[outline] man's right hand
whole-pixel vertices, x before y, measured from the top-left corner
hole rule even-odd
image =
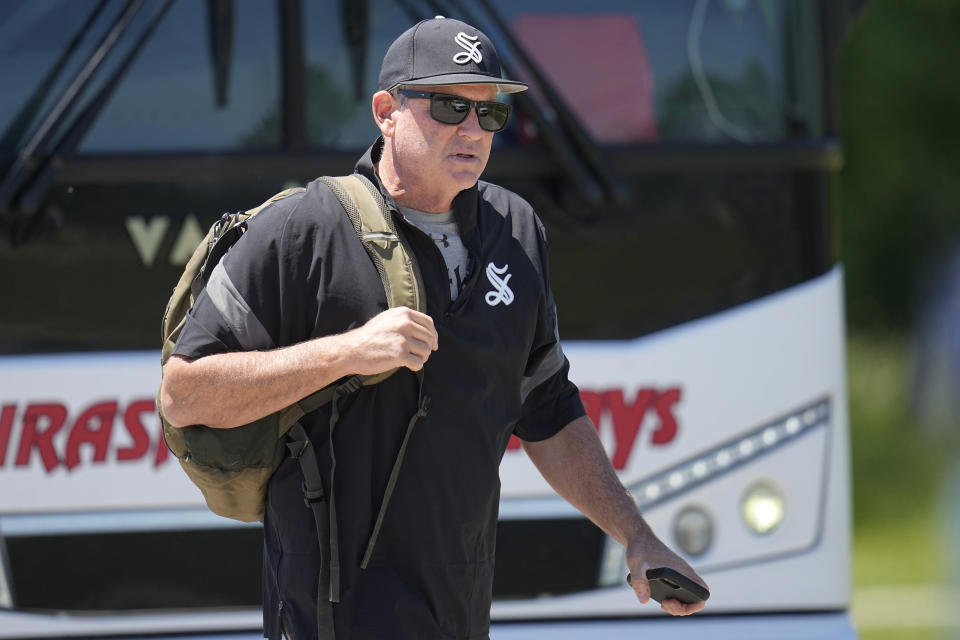
[[[356,374],[373,375],[396,368],[405,367],[413,371],[420,371],[432,352],[438,349],[438,336],[431,316],[405,307],[395,307],[382,312],[360,327],[341,336],[349,345],[349,354]]]

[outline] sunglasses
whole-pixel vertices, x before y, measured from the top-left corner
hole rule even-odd
[[[398,89],[398,93],[411,98],[430,98],[430,114],[433,119],[444,124],[454,125],[459,124],[465,120],[469,114],[471,108],[475,108],[481,129],[492,132],[499,132],[505,128],[512,108],[507,104],[495,101],[474,101],[454,95],[405,89]]]

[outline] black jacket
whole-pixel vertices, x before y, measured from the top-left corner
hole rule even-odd
[[[558,341],[556,312],[549,286],[544,231],[530,205],[512,192],[482,181],[454,198],[454,213],[471,265],[463,293],[451,302],[444,259],[429,237],[402,220],[390,195],[380,186],[420,265],[427,295],[427,308],[439,333],[439,347],[424,367],[424,393],[432,398],[428,415],[416,424],[371,562],[364,571],[359,566],[407,421],[417,408],[417,377],[404,368],[379,385],[364,388],[341,401],[341,418],[334,432],[335,486],[341,562],[341,602],[333,607],[338,639],[488,638],[499,493],[499,464],[511,434],[532,441],[548,438],[584,412]],[[191,313],[175,352],[190,357],[235,350],[274,348],[356,328],[387,307],[380,279],[334,195],[323,185],[313,181],[304,193],[280,201],[258,215],[218,268]],[[270,484],[265,524],[264,601],[265,636],[279,638],[280,619],[294,638],[314,638],[319,548],[311,511],[304,506],[299,465],[289,458],[281,465]],[[330,451],[327,441],[328,407],[304,419],[322,465],[325,486],[329,487]],[[379,139],[355,169],[380,185],[374,167],[383,144]]]

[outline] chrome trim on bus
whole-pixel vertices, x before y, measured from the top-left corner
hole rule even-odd
[[[579,620],[561,621],[557,620],[513,623],[494,622],[491,626],[491,640],[580,640],[584,638],[613,638],[668,637],[672,640],[701,640],[706,637],[716,640],[763,640],[788,637],[793,640],[856,640],[857,636],[850,614],[844,610],[793,613],[716,616],[698,614],[680,621],[664,617],[652,618]]]
[[[491,622],[490,640],[579,640],[585,637],[603,638],[668,636],[673,640],[700,640],[706,636],[716,640],[756,640],[786,636],[798,640],[829,638],[833,640],[855,640],[857,636],[850,614],[844,611],[820,611],[812,612],[717,616],[699,615],[680,621],[664,618],[569,620],[546,620],[515,622]],[[128,640],[164,637],[168,640],[251,640],[262,637],[261,627],[262,613],[258,610],[195,614],[83,616],[10,612],[0,612],[0,637],[43,637],[92,636],[121,635]]]
[[[262,638],[262,610],[258,608],[234,609],[191,613],[171,612],[117,614],[104,615],[87,613],[77,614],[60,612],[40,613],[36,612],[0,611],[0,638],[61,638],[74,636],[104,638],[114,636],[120,636],[129,640],[135,638],[164,637],[169,640],[195,638],[221,639]]]
[[[705,452],[687,459],[645,480],[632,484],[629,488],[641,510],[647,509],[677,496],[773,451],[821,426],[830,425],[830,397],[824,397],[713,447]]]
[[[137,510],[127,511],[99,511],[0,515],[0,535],[8,537],[78,534],[175,530],[218,529],[241,527],[259,527],[261,523],[245,523],[217,516],[204,507],[193,508]]]
[[[726,474],[797,439],[821,427],[830,426],[831,400],[827,395],[717,445],[655,474],[631,484],[628,488],[641,510],[646,510],[672,499],[722,475]],[[550,496],[541,498],[505,498],[501,500],[500,520],[584,517],[560,497]]]

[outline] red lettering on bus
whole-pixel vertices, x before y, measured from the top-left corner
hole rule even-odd
[[[669,443],[676,437],[677,431],[677,424],[673,408],[681,399],[681,388],[672,388],[658,394],[655,404],[656,412],[660,420],[660,425],[654,432],[650,441],[656,445],[661,445]]]
[[[681,388],[673,387],[662,391],[652,388],[640,388],[631,402],[625,400],[622,388],[601,391],[581,390],[580,395],[587,415],[598,429],[604,416],[609,414],[614,434],[614,446],[610,461],[616,470],[621,470],[625,468],[634,449],[645,418],[652,411],[657,415],[658,423],[650,436],[651,444],[659,446],[666,445],[674,440],[679,429],[673,407],[681,400]],[[511,436],[506,450],[517,450],[521,448],[521,441],[515,436]]]
[[[155,411],[155,401],[143,398],[132,401],[124,410],[117,400],[102,401],[85,408],[72,423],[68,434],[64,433],[65,440],[56,437],[68,423],[68,409],[62,403],[31,403],[26,405],[21,418],[17,418],[18,405],[11,404],[0,406],[0,469],[7,465],[6,456],[8,449],[16,449],[17,453],[13,462],[17,467],[30,467],[33,451],[38,453],[48,474],[62,464],[70,471],[82,464],[81,449],[85,446],[93,446],[92,463],[104,464],[112,457],[117,461],[136,461],[151,457],[155,468],[168,461],[169,453],[162,436],[162,429],[157,430],[156,437],[152,438],[145,424],[144,415]],[[132,444],[111,451],[111,445],[116,432],[113,426],[122,409],[123,423],[132,440]],[[151,456],[151,447],[154,443],[156,447]]]
[[[611,461],[615,469],[624,469],[631,453],[645,415],[650,407],[651,401],[656,393],[653,389],[639,389],[633,403],[625,404],[622,390],[615,390],[607,391],[604,395],[613,420],[615,439],[615,445]]]
[[[83,444],[91,444],[94,448],[93,462],[98,463],[106,462],[113,424],[117,412],[118,404],[115,400],[96,404],[86,409],[75,422],[71,430],[67,444],[65,462],[67,469],[72,470],[80,463],[79,447]]]
[[[580,397],[587,415],[592,422],[595,428],[599,428],[601,417],[606,407],[606,401],[603,394],[588,390],[580,390]]]
[[[0,414],[0,468],[6,465],[6,456],[16,410],[16,405],[4,405]]]
[[[140,417],[144,413],[152,413],[155,408],[155,402],[151,400],[139,400],[131,403],[127,408],[124,414],[124,424],[133,441],[133,446],[117,449],[117,459],[121,461],[140,459],[146,455],[150,446],[150,439]]]
[[[23,426],[19,448],[16,460],[16,466],[28,466],[31,450],[36,449],[40,455],[46,470],[50,472],[58,465],[60,461],[53,447],[53,436],[63,427],[67,417],[67,409],[63,404],[31,404],[27,406],[23,419]],[[46,428],[41,428],[41,419],[46,419]]]

